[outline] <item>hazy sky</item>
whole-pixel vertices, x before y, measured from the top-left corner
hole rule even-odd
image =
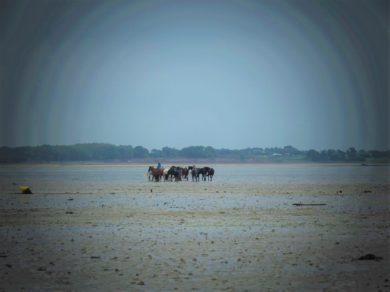
[[[168,146],[178,148],[193,145],[208,145],[218,148],[266,147],[292,145],[301,149],[316,149],[339,148],[390,149],[389,124],[389,1],[298,0],[238,1],[145,1],[1,0],[0,5],[0,145],[8,146],[100,142],[157,148]]]

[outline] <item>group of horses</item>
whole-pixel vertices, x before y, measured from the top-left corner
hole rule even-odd
[[[173,181],[189,180],[189,174],[191,174],[192,181],[199,181],[201,176],[201,180],[206,181],[207,180],[212,181],[214,173],[214,169],[209,167],[196,168],[195,166],[182,167],[178,166],[172,166],[168,168],[158,168],[151,166],[148,169],[148,175],[149,181],[161,181],[162,179],[165,181]]]

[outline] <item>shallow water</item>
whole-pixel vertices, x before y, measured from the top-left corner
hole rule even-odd
[[[378,166],[362,166],[358,164],[272,164],[228,164],[230,165],[221,164],[209,165],[215,169],[214,181],[224,183],[224,182],[251,183],[293,184],[310,183],[390,183],[390,166],[386,165]],[[146,173],[147,171],[147,166],[131,165],[22,165],[0,165],[0,187],[11,184],[28,184],[35,181],[44,182],[68,184],[90,183],[98,185],[107,183],[112,184],[126,184],[134,182],[143,182],[147,181]]]

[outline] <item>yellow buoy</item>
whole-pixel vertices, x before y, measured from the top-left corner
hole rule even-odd
[[[32,194],[32,192],[29,186],[19,186],[20,191],[24,194]]]

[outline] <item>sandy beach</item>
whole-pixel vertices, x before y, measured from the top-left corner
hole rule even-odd
[[[54,291],[235,291],[386,291],[390,290],[390,203],[390,188],[388,183],[330,183],[287,183],[218,181],[217,175],[213,182],[149,182],[145,179],[128,183],[102,182],[98,184],[75,180],[62,185],[56,180],[36,180],[33,195],[13,193],[14,185],[3,179],[0,200],[0,263],[0,291]]]

